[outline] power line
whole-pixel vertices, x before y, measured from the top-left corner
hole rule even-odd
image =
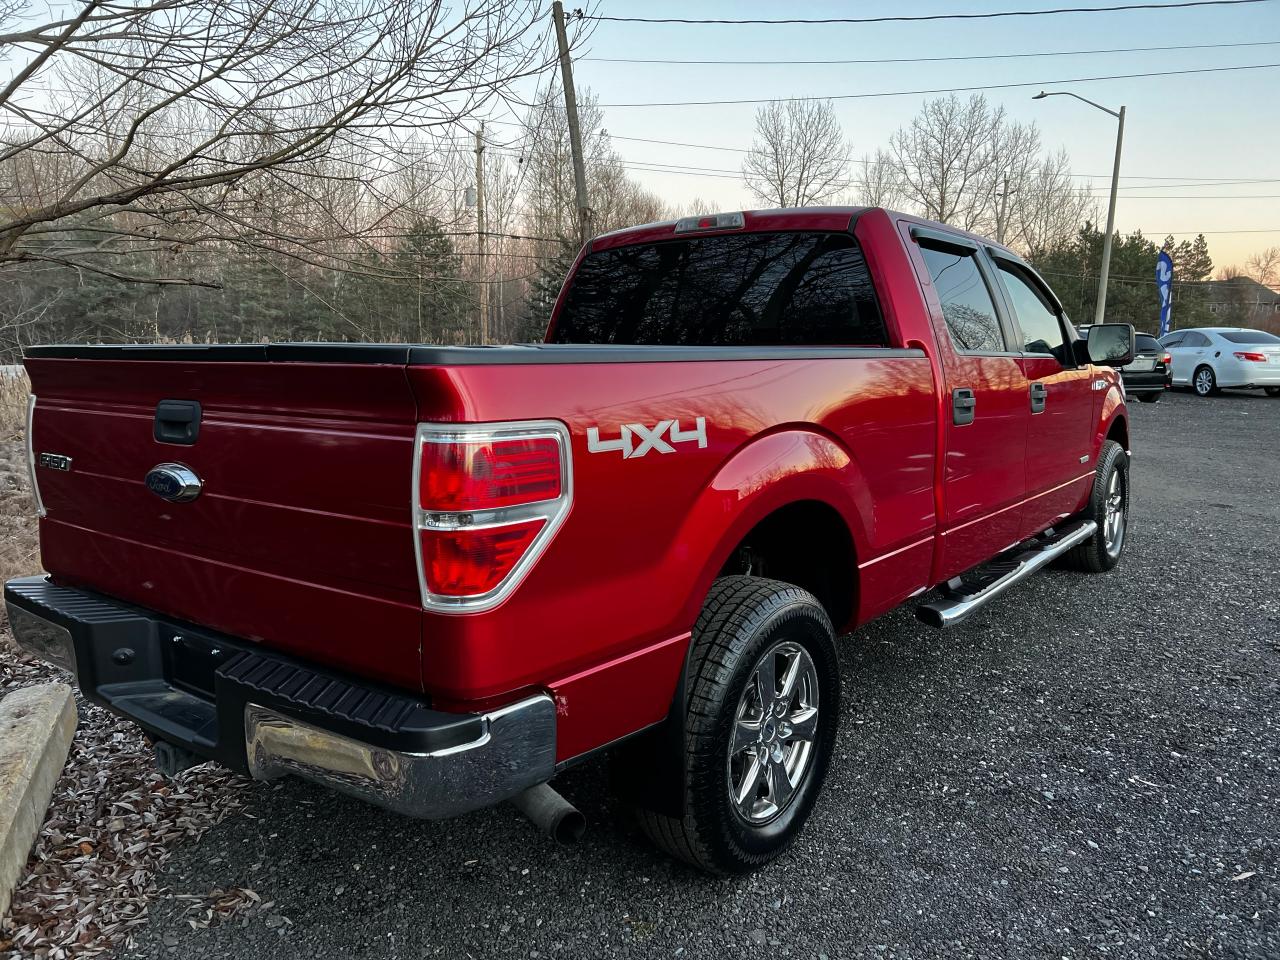
[[[769,179],[761,175],[747,173],[729,168],[715,168],[640,160],[620,160],[620,165],[625,168],[643,171],[687,175],[702,175],[719,179]],[[1120,190],[1170,189],[1179,187],[1200,188],[1215,186],[1230,186],[1280,182],[1280,179],[1253,180],[1223,180],[1204,182],[1145,184],[1122,186]],[[1161,196],[1160,199],[1200,199],[1275,198],[1280,195],[1241,195],[1222,194],[1218,195],[1181,195]],[[849,158],[847,162],[874,164],[876,161],[865,161]],[[1152,197],[1129,197],[1129,199],[1157,199]],[[1106,194],[1089,194],[1100,197]]]
[[[950,88],[928,88],[835,95],[689,101],[642,102],[599,104],[601,108],[628,108],[739,105],[834,100],[847,100],[1020,88],[1049,86],[1117,80],[1270,69],[1280,67],[1280,63],[1261,64],[1146,72],[1128,74],[975,85]],[[1223,0],[1223,2],[1237,2],[1237,0]]]
[[[1222,194],[1218,195],[1156,195],[1126,196],[1125,201],[1142,200],[1169,200],[1173,199],[1184,200],[1232,200],[1255,199],[1280,199],[1280,194],[1262,195],[1242,195]],[[1092,193],[1087,196],[1099,199],[1105,198],[1109,194],[1097,193]]]
[[[1208,186],[1280,182],[1279,178],[1244,178],[1224,179],[1220,177],[1165,176],[1141,175],[1120,175],[1122,180],[1194,181],[1188,186]],[[745,154],[751,151],[746,148],[649,138],[625,136],[609,132],[608,137],[613,140]],[[1110,179],[1111,174],[1100,174],[1070,173],[1072,177],[1088,179]],[[849,158],[849,162],[865,165],[876,164],[875,160]],[[1162,183],[1143,186],[1143,189],[1175,186],[1175,184]],[[518,125],[507,121],[489,121],[501,125]],[[682,165],[692,169],[715,169],[711,168],[695,168],[690,165]],[[1137,185],[1120,189],[1139,189]]]
[[[1143,234],[1150,237],[1158,236],[1183,236],[1214,235],[1265,233],[1280,233],[1280,227],[1275,228],[1255,228],[1211,230],[1173,231],[1159,231],[1155,230],[1146,232]]]
[[[1280,44],[1280,40],[1265,41],[1197,44],[1079,50],[1060,50],[1014,53],[932,57],[905,57],[861,59],[774,60],[692,59],[582,57],[581,61],[617,63],[692,65],[801,65],[865,65],[907,63],[925,63],[993,60],[1123,53],[1131,53],[1269,46]]]
[[[1269,0],[1186,0],[1175,3],[1136,3],[1099,7],[1067,7],[1037,10],[1014,10],[977,13],[962,13],[845,18],[729,19],[657,18],[608,16],[579,13],[578,19],[607,22],[702,25],[785,25],[808,24],[858,24],[955,20],[977,20],[1082,13],[1105,13],[1135,10],[1165,10],[1220,6],[1232,6],[1265,2]]]

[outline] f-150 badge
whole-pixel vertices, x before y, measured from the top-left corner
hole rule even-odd
[[[679,419],[661,421],[652,427],[643,424],[635,423],[620,425],[620,437],[601,440],[599,427],[588,427],[587,440],[588,451],[592,453],[621,452],[625,460],[642,457],[653,451],[662,454],[676,453],[674,444],[696,442],[699,449],[707,447],[706,421],[704,417],[697,417],[693,429],[682,429]]]

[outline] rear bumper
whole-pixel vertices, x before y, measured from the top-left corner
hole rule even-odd
[[[1122,378],[1126,392],[1134,394],[1146,392],[1161,391],[1172,385],[1171,374],[1164,370],[1154,371],[1131,372],[1122,369]]]
[[[1258,369],[1261,365],[1254,365],[1255,369],[1248,369],[1245,364],[1240,364],[1237,370],[1226,373],[1219,378],[1219,385],[1224,387],[1239,388],[1259,388],[1280,386],[1280,367],[1274,367]]]
[[[54,585],[42,577],[14,579],[5,584],[5,601],[14,635],[21,648],[72,673],[85,696],[140,725],[150,735],[264,781],[291,773],[402,814],[431,819],[445,818],[495,804],[552,777],[555,768],[556,712],[550,696],[541,693],[489,712],[460,714],[434,710],[418,699],[353,678],[339,676],[287,657],[88,592]]]

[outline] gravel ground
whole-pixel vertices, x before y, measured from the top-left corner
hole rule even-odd
[[[161,880],[174,893],[151,908],[151,922],[124,957],[292,958],[382,956],[727,957],[769,955],[808,957],[1280,957],[1280,602],[1279,401],[1239,392],[1208,401],[1177,393],[1156,405],[1133,404],[1135,514],[1126,558],[1117,572],[1092,578],[1056,570],[1041,574],[968,624],[946,635],[930,632],[901,610],[863,629],[844,643],[845,706],[836,762],[814,817],[791,855],[755,877],[715,881],[669,861],[647,846],[607,792],[603,764],[584,765],[558,782],[594,825],[581,847],[557,850],[507,807],[449,822],[421,823],[388,815],[297,782],[253,785],[244,795],[247,814],[232,816],[172,857]],[[247,889],[269,906],[194,930],[191,904],[228,888]]]

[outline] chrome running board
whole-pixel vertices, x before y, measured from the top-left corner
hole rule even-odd
[[[1041,540],[1005,560],[1003,565],[1011,565],[1010,569],[978,589],[966,590],[957,578],[949,583],[940,599],[916,606],[917,617],[926,624],[938,628],[950,627],[960,623],[983,606],[1072,548],[1090,538],[1097,530],[1097,522],[1086,520],[1054,532],[1050,538]]]

